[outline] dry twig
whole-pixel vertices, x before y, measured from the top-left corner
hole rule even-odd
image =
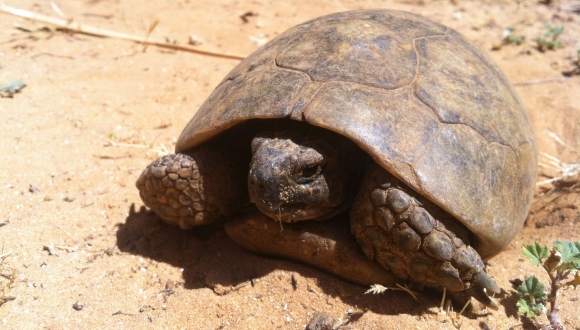
[[[93,27],[74,22],[74,19],[70,17],[66,18],[57,18],[44,15],[38,14],[25,10],[7,6],[0,0],[0,12],[9,14],[56,26],[56,27],[69,31],[91,35],[121,39],[134,41],[146,45],[154,45],[160,47],[191,52],[203,55],[232,59],[243,60],[244,56],[232,54],[215,52],[206,50],[202,50],[192,47],[184,45],[170,44],[165,41],[149,39],[149,35],[156,23],[152,24],[148,32],[145,37],[137,36]],[[53,4],[53,9],[62,16],[66,16]]]
[[[398,283],[396,283],[396,287],[386,287],[380,284],[374,284],[364,293],[366,294],[371,293],[376,294],[384,292],[388,290],[395,290],[407,292],[409,294],[418,302],[419,302],[418,295],[418,293],[409,288],[406,283],[402,285]]]
[[[4,259],[5,258],[14,252],[12,251],[8,251],[8,252],[0,254],[0,262],[1,264]]]
[[[551,83],[557,83],[564,82],[570,78],[566,78],[564,77],[562,78],[542,79],[537,80],[533,80],[522,82],[516,82],[512,84],[515,86],[527,86],[540,84]]]
[[[158,157],[160,157],[171,153],[165,144],[159,144],[159,146],[158,147],[154,147],[150,145],[144,144],[121,143],[111,142],[113,141],[107,141],[105,144],[106,147],[110,146],[115,147],[126,147],[135,148],[146,149],[148,156],[152,151]]]

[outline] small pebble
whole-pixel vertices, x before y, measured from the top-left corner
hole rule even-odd
[[[44,245],[43,248],[44,250],[48,251],[49,255],[57,255],[56,251],[54,247],[55,246],[49,245]]]
[[[190,35],[188,43],[191,45],[196,46],[200,45],[204,43],[204,40],[196,35]]]

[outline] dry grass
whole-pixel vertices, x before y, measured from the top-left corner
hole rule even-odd
[[[2,246],[2,250],[0,253],[0,307],[8,302],[16,299],[16,296],[10,296],[9,294],[11,287],[15,280],[16,276],[16,269],[15,269],[4,264],[5,259],[12,254],[12,251],[4,252],[4,246]]]
[[[554,156],[541,152],[540,157],[539,167],[546,171],[542,171],[542,175],[550,178],[545,180],[537,182],[536,185],[542,188],[544,187],[549,191],[545,194],[549,194],[558,191],[572,191],[580,188],[580,161],[578,162],[567,163]],[[548,132],[549,136],[553,138],[557,143],[574,153],[580,154],[580,150],[576,149],[565,142],[552,132]]]

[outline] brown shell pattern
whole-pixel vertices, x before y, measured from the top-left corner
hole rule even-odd
[[[477,236],[476,248],[483,258],[491,257],[505,247],[523,225],[531,201],[536,175],[537,154],[534,136],[529,119],[521,102],[503,74],[485,53],[476,49],[455,31],[416,15],[404,12],[387,10],[368,10],[338,13],[304,23],[288,30],[242,61],[222,82],[197,112],[184,130],[177,143],[177,152],[194,147],[211,137],[245,120],[257,118],[292,118],[335,131],[352,139],[378,163],[413,189],[427,197],[462,221]]]

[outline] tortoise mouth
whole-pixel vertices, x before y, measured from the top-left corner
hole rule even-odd
[[[319,205],[314,205],[304,202],[297,202],[295,203],[283,203],[277,206],[271,205],[268,206],[261,203],[256,203],[259,210],[266,215],[274,220],[286,222],[293,222],[307,220],[313,220],[325,217],[334,209],[330,207],[323,207]]]

